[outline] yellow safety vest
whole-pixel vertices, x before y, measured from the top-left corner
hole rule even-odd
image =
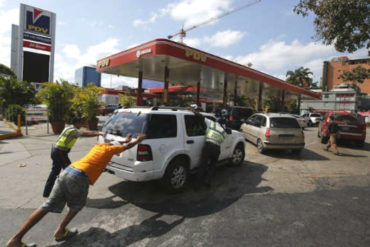
[[[73,146],[77,140],[77,138],[76,136],[72,136],[71,133],[76,130],[75,127],[71,126],[64,129],[62,133],[60,135],[57,141],[56,146],[59,149],[65,151],[69,151]]]
[[[220,145],[224,140],[225,139],[227,134],[223,128],[220,125],[213,121],[211,121],[210,126],[207,130],[206,133],[206,141],[207,141],[218,144]]]

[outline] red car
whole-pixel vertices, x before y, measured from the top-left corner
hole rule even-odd
[[[362,116],[358,114],[342,111],[334,111],[332,112],[328,112],[320,123],[318,129],[318,137],[320,137],[322,143],[327,143],[329,136],[328,125],[330,121],[330,117],[335,114],[335,120],[338,125],[339,129],[337,135],[337,140],[343,139],[352,141],[356,142],[357,146],[362,147],[364,146],[366,135],[366,124]]]
[[[98,108],[98,110],[100,114],[101,115],[105,116],[107,114],[107,110],[105,106],[102,106]]]

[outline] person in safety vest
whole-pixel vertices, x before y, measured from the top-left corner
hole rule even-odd
[[[105,134],[103,132],[85,131],[80,130],[83,124],[82,119],[78,118],[72,118],[72,125],[65,128],[60,135],[57,140],[55,147],[53,147],[51,151],[52,165],[51,171],[46,182],[43,193],[43,197],[48,197],[54,185],[55,181],[61,170],[66,168],[71,162],[68,156],[69,152],[76,142],[79,136],[83,136],[88,137],[92,137]]]
[[[218,123],[209,119],[205,120],[203,116],[198,111],[198,107],[192,110],[196,116],[203,118],[203,121],[206,121],[207,126],[205,138],[205,142],[202,151],[202,156],[198,168],[197,174],[197,178],[194,189],[198,190],[202,183],[208,188],[211,186],[210,181],[216,168],[216,166],[220,153],[220,146],[225,139],[227,134],[224,128]]]
[[[21,246],[36,247],[36,244],[26,244],[22,242],[23,236],[49,212],[61,213],[67,203],[69,211],[54,233],[54,239],[58,242],[64,241],[70,239],[78,233],[77,229],[68,229],[67,226],[70,222],[85,205],[87,198],[89,186],[95,183],[113,156],[133,147],[145,139],[145,135],[138,135],[136,140],[131,141],[131,135],[126,135],[126,140],[122,142],[115,141],[110,143],[97,143],[90,151],[90,152],[81,159],[73,163],[65,169],[58,178],[50,196],[44,204],[33,212],[26,220],[15,235],[7,242],[6,247],[19,247]]]

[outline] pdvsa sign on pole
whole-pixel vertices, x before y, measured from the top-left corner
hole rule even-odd
[[[17,74],[18,79],[33,82],[42,82],[53,81],[54,56],[55,48],[55,29],[56,17],[55,13],[31,6],[22,4],[20,6],[20,24],[18,30],[12,32],[13,35],[17,34],[17,38],[12,36],[12,45],[17,39],[17,45],[16,49],[12,49],[12,60],[17,56],[17,61],[11,61],[12,68]],[[18,28],[13,25],[13,29]],[[11,46],[15,48],[15,44]]]

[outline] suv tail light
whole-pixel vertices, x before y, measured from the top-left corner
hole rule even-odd
[[[148,145],[142,144],[138,144],[137,153],[137,160],[140,161],[148,161],[153,160],[151,147]]]
[[[229,120],[232,121],[234,117],[233,117],[232,113],[229,117]]]
[[[270,133],[271,133],[270,129],[266,129],[265,136],[266,138],[270,138]]]

